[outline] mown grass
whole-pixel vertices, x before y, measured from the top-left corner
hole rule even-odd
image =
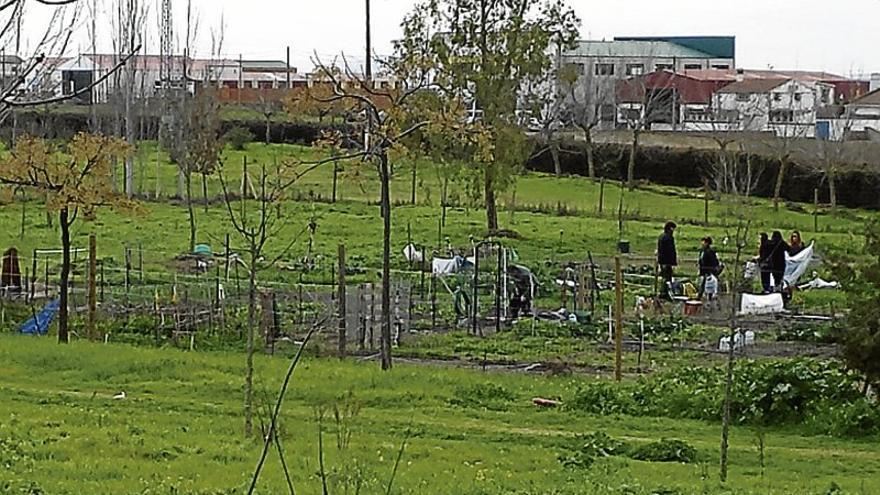
[[[298,493],[319,493],[316,411],[324,410],[325,452],[332,493],[345,493],[346,480],[362,479],[364,493],[383,493],[403,438],[410,434],[392,493],[660,493],[779,493],[825,493],[834,482],[846,493],[873,493],[880,489],[880,451],[875,444],[816,437],[804,438],[789,430],[769,430],[766,439],[766,465],[762,471],[754,444],[755,432],[744,428],[732,429],[731,481],[722,488],[717,477],[719,430],[718,424],[645,418],[595,417],[559,410],[538,410],[529,403],[533,396],[567,399],[585,378],[542,377],[399,365],[390,373],[379,372],[377,364],[308,359],[299,368],[281,416],[281,433]],[[78,342],[66,347],[44,339],[1,336],[0,341],[0,439],[3,472],[0,488],[14,494],[21,487],[39,488],[45,493],[232,493],[248,481],[259,451],[258,441],[242,437],[242,355],[218,353],[190,353]],[[698,448],[701,463],[691,466],[607,458],[588,470],[564,469],[556,458],[576,434],[601,431],[639,445],[662,438],[681,438]],[[257,381],[260,398],[273,395],[287,362],[281,356],[257,358]],[[287,491],[277,458],[272,456],[262,479],[260,494]],[[338,425],[332,418],[332,407],[341,403],[359,405],[360,413]],[[353,432],[349,446],[340,450],[335,441],[340,426]],[[110,397],[123,389],[128,397],[122,401]],[[485,390],[495,391],[497,398],[487,399]]]

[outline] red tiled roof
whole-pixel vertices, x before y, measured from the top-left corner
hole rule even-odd
[[[745,80],[735,82],[719,90],[719,93],[766,93],[788,82],[791,79],[743,79]]]

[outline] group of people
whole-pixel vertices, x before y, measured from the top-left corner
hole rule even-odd
[[[771,237],[764,233],[760,234],[760,242],[758,254],[753,260],[758,266],[761,274],[762,288],[765,294],[776,291],[780,293],[783,289],[786,264],[786,255],[795,256],[806,248],[798,231],[793,231],[787,243],[779,231],[774,231]],[[672,284],[675,267],[678,266],[678,261],[674,235],[677,225],[671,221],[665,224],[663,232],[658,240],[657,251],[657,261],[660,276],[667,290]],[[709,235],[702,239],[698,263],[700,279],[700,298],[704,293],[707,281],[720,275],[724,268],[713,246],[713,240]]]
[[[796,231],[792,232],[787,243],[779,231],[774,231],[770,237],[765,233],[761,233],[760,238],[758,254],[753,260],[759,267],[763,292],[767,294],[773,292],[781,292],[784,287],[784,279],[786,267],[786,255],[795,256],[806,248],[802,240],[800,232]]]

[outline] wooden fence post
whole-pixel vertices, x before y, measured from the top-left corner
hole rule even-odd
[[[604,194],[606,178],[602,177],[600,181],[599,201],[598,206],[598,213],[602,215],[604,208]]]
[[[96,285],[97,271],[97,261],[96,238],[95,234],[89,235],[89,259],[88,282],[88,326],[87,333],[89,339],[94,340],[96,336],[96,321],[97,299],[97,289]]]
[[[346,309],[346,260],[345,245],[341,243],[338,247],[338,315],[339,319],[338,324],[338,350],[339,358],[342,359],[346,356],[346,318],[347,314]]]
[[[707,225],[709,224],[710,194],[709,185],[709,180],[704,178],[704,224]]]
[[[620,256],[615,256],[615,291],[616,295],[615,318],[616,322],[615,335],[615,381],[622,381],[622,337],[623,331],[622,327],[623,323],[623,281]]]

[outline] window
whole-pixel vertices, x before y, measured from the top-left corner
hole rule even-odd
[[[599,108],[599,120],[603,122],[610,122],[614,121],[615,113],[615,109],[613,104],[602,104]]]
[[[626,76],[638,76],[644,74],[644,64],[626,64]]]
[[[658,71],[673,70],[673,65],[671,64],[659,63],[655,65],[655,70]]]
[[[790,123],[794,122],[794,114],[793,110],[787,109],[779,109],[770,111],[770,121],[773,123]]]
[[[595,75],[600,76],[613,76],[615,73],[614,64],[608,63],[597,63],[595,66]]]
[[[749,93],[737,93],[736,98],[737,102],[749,102],[751,99],[751,94]]]
[[[567,63],[566,66],[566,71],[576,75],[581,76],[586,74],[586,67],[584,63]]]
[[[713,64],[712,67],[712,69],[723,70],[729,70],[730,68],[731,67],[727,64]]]
[[[794,96],[794,101],[799,102],[801,101],[802,97],[801,93],[795,93]]]
[[[774,93],[773,96],[773,100],[777,102],[780,102],[782,98],[781,99],[782,95],[779,93]]]
[[[831,100],[831,93],[830,89],[824,87],[821,91],[821,97],[820,95],[821,103],[824,104],[829,104]]]
[[[703,68],[702,64],[685,64],[684,67],[685,70],[699,70],[703,69]]]

